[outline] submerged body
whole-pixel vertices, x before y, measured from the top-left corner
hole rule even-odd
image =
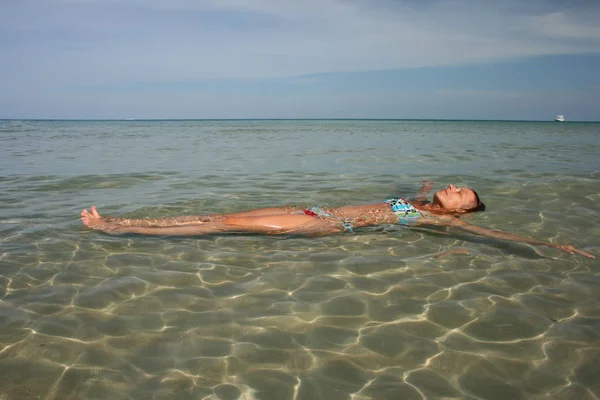
[[[95,206],[81,212],[81,220],[85,226],[111,234],[120,234],[131,233],[149,235],[167,235],[190,236],[219,233],[255,233],[271,235],[292,234],[318,236],[352,231],[361,227],[391,224],[452,226],[478,235],[557,248],[572,254],[578,253],[591,258],[595,256],[570,246],[556,245],[522,237],[501,231],[487,229],[470,224],[458,218],[462,214],[478,210],[484,207],[475,191],[471,189],[452,185],[436,192],[431,203],[426,201],[426,195],[433,185],[428,181],[413,200],[407,201],[402,198],[389,199],[378,203],[332,208],[313,207],[309,209],[297,207],[266,208],[237,213],[185,216],[149,219],[132,219],[100,216]]]

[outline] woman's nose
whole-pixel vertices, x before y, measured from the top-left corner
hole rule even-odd
[[[448,190],[449,189],[452,191],[456,190],[456,188],[453,184],[449,184],[448,186]]]

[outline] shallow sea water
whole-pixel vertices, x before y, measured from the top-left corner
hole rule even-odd
[[[385,226],[322,238],[219,235],[192,238],[111,236],[85,229],[78,220],[80,210],[95,203],[102,213],[136,218],[237,211],[284,204],[334,206],[375,202],[393,196],[412,196],[422,180],[434,180],[437,190],[450,183],[475,187],[488,209],[469,218],[472,223],[554,243],[571,244],[600,257],[600,123],[390,121],[11,121],[0,121],[0,399],[208,399],[212,400],[463,399],[600,399],[600,262],[552,249],[477,237],[457,231]]]

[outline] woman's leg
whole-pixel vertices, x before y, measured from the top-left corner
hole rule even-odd
[[[220,215],[222,214],[190,215],[170,217],[155,218],[135,219],[115,217],[98,217],[103,218],[106,222],[116,226],[131,227],[171,227],[203,224],[212,222],[224,216],[247,217],[255,216],[276,215],[287,215],[302,212],[303,208],[291,207],[283,208],[266,208],[236,213]],[[95,206],[91,206],[90,213],[96,212]]]
[[[236,213],[225,214],[222,216],[235,217],[252,217],[256,216],[279,215],[285,215],[301,213],[304,211],[304,208],[298,207],[274,207],[270,208],[265,208]]]
[[[258,233],[274,235],[281,234],[325,234],[339,232],[343,229],[338,221],[318,218],[313,216],[301,214],[289,214],[254,216],[223,215],[206,222],[191,224],[153,226],[145,225],[127,225],[113,222],[113,217],[102,217],[94,206],[89,210],[82,210],[81,217],[83,224],[92,229],[100,230],[107,233],[114,234],[133,233],[149,235],[166,235],[189,236],[216,233]]]

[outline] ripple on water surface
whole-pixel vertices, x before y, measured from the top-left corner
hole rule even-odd
[[[378,200],[419,188],[415,182],[423,178],[476,186],[489,209],[469,219],[473,223],[555,243],[577,245],[597,255],[599,184],[594,161],[598,152],[597,126],[526,124],[326,121],[302,122],[130,122],[28,122],[0,125],[0,218],[0,398],[15,399],[303,399],[488,399],[599,398],[600,284],[597,261],[544,248],[500,242],[444,230],[424,230],[393,226],[322,238],[268,238],[256,236],[212,236],[196,238],[113,237],[82,229],[77,219],[80,209],[94,203],[107,213],[136,217],[238,211],[259,205],[302,204],[338,205]],[[103,152],[89,150],[102,144]],[[561,144],[561,155],[551,158]]]

